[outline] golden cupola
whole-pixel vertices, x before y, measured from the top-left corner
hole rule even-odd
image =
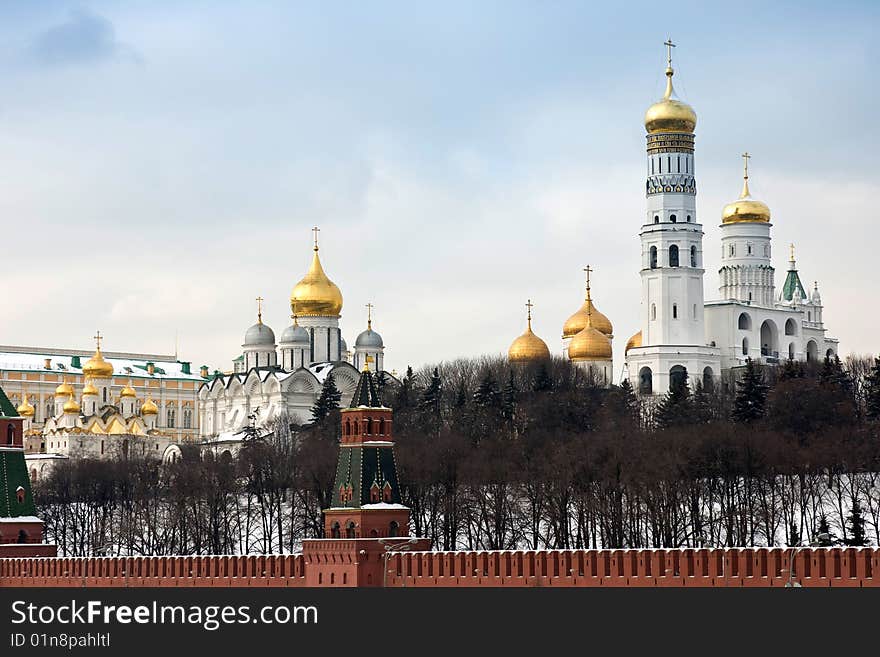
[[[94,385],[90,378],[87,381],[82,394],[85,395],[93,395],[97,396],[99,393],[98,389]]]
[[[136,398],[136,392],[131,385],[131,381],[125,386],[121,389],[120,396],[122,398]]]
[[[73,396],[74,392],[73,386],[67,382],[66,377],[62,383],[57,386],[55,390],[55,396]]]
[[[666,88],[662,99],[650,106],[645,115],[644,122],[646,130],[649,134],[666,133],[693,133],[697,122],[697,116],[691,106],[675,98],[672,80],[674,73],[671,63],[671,48],[675,45],[667,40],[667,67],[665,72],[667,77]]]
[[[95,353],[93,357],[87,361],[82,370],[85,376],[91,378],[107,378],[112,377],[114,371],[112,365],[104,359],[100,346],[102,338],[99,331],[95,337],[97,345]]]
[[[531,308],[533,305],[529,299],[527,305],[527,327],[525,332],[513,341],[508,350],[508,355],[510,362],[519,363],[542,361],[550,359],[550,352],[548,346],[543,340],[533,333],[531,326]]]
[[[79,404],[74,398],[72,394],[71,394],[67,402],[65,402],[62,408],[63,412],[67,414],[79,414],[81,409]]]
[[[343,305],[343,298],[338,286],[329,279],[323,269],[318,255],[317,231],[316,227],[312,261],[308,271],[304,278],[295,285],[290,296],[290,301],[292,314],[300,317],[307,316],[339,316]]]
[[[587,326],[588,316],[591,316],[592,326],[610,338],[613,338],[613,327],[611,321],[595,307],[591,298],[590,274],[593,270],[589,266],[584,269],[587,277],[585,299],[581,307],[567,319],[563,327],[563,339],[571,338],[579,333]]]
[[[770,208],[764,203],[751,197],[748,182],[749,178],[748,169],[748,161],[751,157],[748,153],[744,153],[744,177],[743,188],[739,199],[726,205],[722,212],[722,220],[723,224],[740,223],[769,223],[771,218]]]
[[[588,313],[586,326],[573,337],[568,347],[568,354],[571,361],[593,361],[610,360],[612,356],[612,348],[611,339],[592,325],[592,313]]]
[[[625,355],[631,348],[638,348],[642,346],[642,331],[640,330],[628,339],[625,348]]]
[[[151,398],[147,398],[147,399],[141,407],[141,415],[158,415],[158,406],[153,402]]]
[[[18,405],[16,409],[19,415],[26,418],[33,418],[35,414],[35,409],[33,405],[29,403],[27,394],[24,393],[22,403]]]

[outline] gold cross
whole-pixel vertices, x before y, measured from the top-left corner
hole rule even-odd
[[[677,46],[673,43],[669,37],[664,44],[667,48],[667,63],[671,68],[671,60],[672,48]]]
[[[593,270],[588,264],[583,270],[586,274],[586,285],[589,290],[590,287],[590,275]]]
[[[790,246],[790,261],[794,263],[795,258],[794,253],[795,247],[793,243],[791,243]]]
[[[531,310],[534,305],[529,298],[526,305],[527,309],[527,319],[529,328],[531,328],[530,324],[531,320]]]
[[[97,331],[95,336],[92,337],[96,340],[97,348],[100,352],[101,345],[102,335],[101,337],[100,331]]]
[[[320,228],[316,226],[311,230],[314,234],[314,250],[318,251],[318,233],[320,232]]]
[[[258,323],[262,323],[261,317],[262,313],[262,302],[264,301],[264,297],[258,296],[256,300],[258,304]]]
[[[749,176],[748,173],[749,160],[751,156],[748,152],[744,152],[742,155],[744,162],[744,179],[748,179]]]
[[[372,328],[371,327],[371,311],[373,307],[374,307],[372,303],[371,303],[364,304],[368,310],[368,329]]]

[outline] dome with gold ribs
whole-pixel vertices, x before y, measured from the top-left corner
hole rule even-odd
[[[667,42],[669,52],[666,71],[667,82],[663,98],[649,107],[645,115],[644,122],[646,130],[649,134],[666,133],[693,133],[697,122],[697,116],[691,106],[675,98],[672,80],[674,73],[671,63],[671,48],[673,44]]]
[[[305,277],[294,286],[290,297],[290,301],[292,314],[300,317],[307,316],[339,316],[343,305],[343,299],[340,288],[328,278],[323,269],[318,254],[319,249],[316,238],[310,267]]]
[[[527,305],[529,309],[527,317],[527,327],[525,332],[513,341],[508,350],[508,356],[510,361],[515,363],[532,362],[546,360],[550,360],[550,352],[548,346],[543,340],[533,333],[531,326],[531,317],[530,310],[532,305],[530,301]]]
[[[98,339],[99,344],[93,357],[87,361],[82,370],[85,376],[91,378],[108,378],[112,376],[114,371],[112,365],[104,359],[100,346],[100,336]]]
[[[625,348],[625,354],[632,348],[638,348],[642,346],[642,331],[640,330],[628,339]]]
[[[592,326],[591,315],[588,315],[586,327],[573,337],[568,347],[568,354],[571,361],[611,360],[612,356],[612,347],[610,339],[602,332]]]
[[[130,381],[126,386],[121,389],[120,396],[122,398],[136,398],[136,392],[131,385]]]
[[[97,396],[99,393],[98,389],[94,386],[93,382],[89,379],[84,387],[82,395],[93,395]]]
[[[156,404],[151,400],[153,399],[148,398],[141,407],[141,415],[158,415],[158,408]]]
[[[62,408],[64,413],[77,414],[80,412],[80,405],[74,398],[72,394],[66,403],[65,402]]]
[[[74,390],[72,385],[65,379],[62,383],[57,386],[55,390],[55,396],[69,396],[74,394]]]
[[[592,322],[592,326],[610,338],[613,338],[613,328],[612,324],[608,318],[596,308],[592,301],[591,294],[590,275],[592,268],[588,266],[584,270],[587,274],[585,299],[581,307],[567,319],[563,327],[563,338],[572,338],[586,327],[588,315],[591,315]]]
[[[744,179],[743,188],[739,199],[726,205],[722,212],[722,220],[723,224],[738,223],[770,223],[771,215],[769,207],[764,203],[751,197],[748,182],[749,178],[748,171],[748,161],[751,156],[744,152]]]
[[[19,415],[23,417],[32,418],[35,414],[35,410],[34,406],[29,403],[28,398],[25,392],[22,402],[18,405],[16,409]]]

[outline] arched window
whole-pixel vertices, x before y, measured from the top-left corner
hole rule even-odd
[[[691,215],[687,215],[686,218],[686,222],[691,222],[692,220]]]
[[[657,268],[657,246],[650,246],[650,268],[652,269]]]
[[[340,538],[341,536],[340,526],[338,522],[334,522],[331,528],[331,538]]]
[[[654,224],[659,223],[659,215],[655,215],[654,218]]]
[[[25,490],[22,486],[18,486],[16,490],[16,499],[19,504],[23,504],[25,501]]]
[[[761,347],[761,352],[762,356],[773,357],[778,357],[778,330],[775,323],[770,320],[765,320],[762,324],[760,329]]]
[[[696,246],[692,245],[690,249],[690,255],[691,267],[697,267],[697,253]]]
[[[167,428],[175,428],[175,411],[172,407],[167,410]]]
[[[749,352],[749,342],[748,338],[743,338],[742,343],[742,353],[744,356],[748,356]]]
[[[703,386],[704,390],[709,391],[714,389],[714,375],[713,371],[711,367],[708,366],[703,369]]]
[[[811,313],[809,310],[807,313],[808,317],[808,321],[812,321],[811,317]]]
[[[399,534],[399,524],[395,521],[391,521],[389,525],[389,537],[397,537]]]
[[[107,403],[107,387],[104,387],[103,390],[103,402],[106,403]]]
[[[741,330],[751,330],[752,326],[750,316],[744,312],[739,315],[738,321],[738,328]]]
[[[365,433],[368,435],[372,435],[372,420],[371,418],[367,418],[365,422]]]
[[[789,344],[788,351],[788,357],[790,360],[794,360],[795,354],[795,345],[793,342]]]
[[[679,267],[679,250],[678,246],[673,244],[669,248],[669,267]]]
[[[360,432],[359,421],[355,419],[354,424],[354,434],[359,436]]]
[[[640,369],[639,374],[639,394],[652,394],[652,370],[646,366]]]
[[[750,242],[748,245],[747,243],[747,254],[750,255],[752,254],[752,246]]]
[[[184,428],[188,429],[192,428],[192,410],[188,409],[184,410],[183,418],[184,422]]]
[[[692,314],[692,318],[695,319],[697,319],[697,305],[695,304],[693,304]]]
[[[789,336],[793,336],[797,335],[797,324],[793,318],[789,318],[786,322],[785,327],[785,335]]]
[[[343,431],[344,435],[351,435],[351,422],[347,419],[344,424],[344,428]]]
[[[355,531],[355,524],[353,521],[349,521],[346,526],[346,538],[356,538]]]
[[[656,305],[652,303],[651,308],[651,321],[656,320]]]
[[[19,531],[18,536],[17,542],[20,544],[27,543],[28,541],[28,535],[26,531],[22,529],[22,530]]]
[[[7,445],[14,445],[14,428],[12,424],[7,425]]]
[[[817,344],[814,340],[810,340],[807,344],[806,353],[807,357],[807,361],[811,362],[815,362],[818,358],[818,348]]]
[[[673,319],[677,319],[678,317],[678,313],[677,304],[674,303],[672,307],[672,313]]]
[[[385,436],[385,422],[384,418],[380,418],[379,423],[379,435]]]
[[[687,380],[687,372],[686,368],[680,365],[676,365],[671,368],[669,373],[670,379],[670,389],[680,389],[686,386]]]
[[[734,244],[730,244],[729,247],[729,256],[734,256],[735,254],[735,246]]]
[[[670,215],[670,222],[672,223],[676,223],[677,221],[677,217],[675,214],[671,214],[673,215]]]
[[[835,356],[835,352],[830,347],[826,352],[826,358],[833,359]]]

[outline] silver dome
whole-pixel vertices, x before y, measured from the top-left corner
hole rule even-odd
[[[244,346],[267,345],[275,345],[275,335],[271,328],[264,324],[259,322],[249,328],[245,335],[244,342]]]
[[[340,352],[343,354],[349,351],[345,339],[340,336]]]
[[[365,347],[372,348],[383,348],[384,346],[381,336],[376,332],[371,329],[367,329],[359,334],[356,340],[355,346],[363,348]]]
[[[307,330],[298,324],[286,327],[282,333],[280,342],[283,344],[298,343],[310,344],[310,336]]]

